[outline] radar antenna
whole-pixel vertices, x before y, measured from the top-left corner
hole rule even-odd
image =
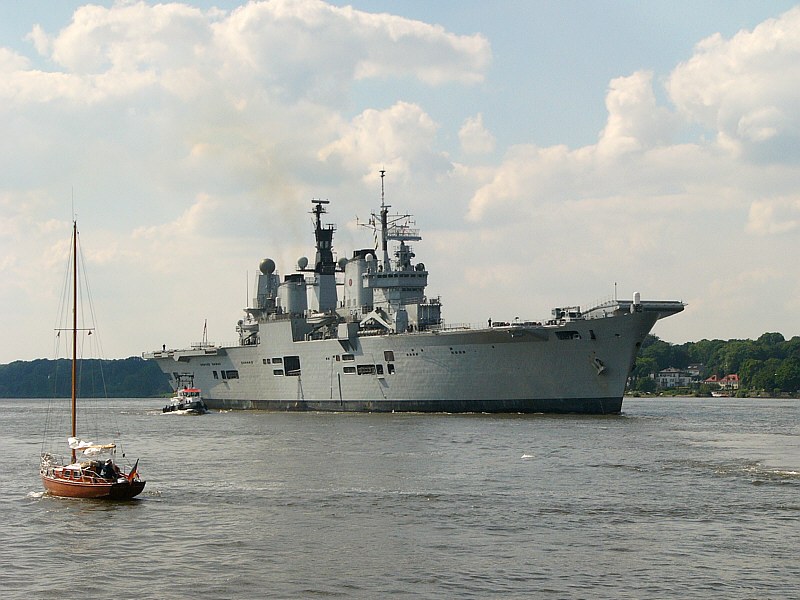
[[[387,170],[384,169],[380,170],[381,184],[381,207],[383,208],[385,204],[384,184],[384,180],[386,171]]]
[[[385,181],[386,169],[379,170],[381,181],[381,202],[379,215],[373,213],[367,224],[356,221],[357,225],[371,229],[375,237],[375,248],[381,247],[383,258],[383,270],[391,270],[388,247],[388,240],[400,241],[402,250],[407,252],[408,248],[404,242],[422,240],[418,228],[414,227],[415,222],[410,214],[396,214],[390,215],[388,209],[392,206],[385,203]]]

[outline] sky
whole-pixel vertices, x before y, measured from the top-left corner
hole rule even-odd
[[[686,311],[657,323],[652,333],[673,344],[708,339],[756,338],[766,331],[800,336],[800,6],[793,2],[635,1],[333,1],[310,0],[149,2],[44,0],[25,3],[0,1],[0,363],[52,357],[54,327],[73,213],[77,218],[105,354],[118,359],[161,347],[184,347],[201,339],[205,322],[211,343],[232,343],[260,260],[274,258],[280,274],[292,273],[298,257],[313,255],[310,200],[330,199],[326,221],[337,224],[334,248],[340,258],[371,244],[369,232],[355,226],[380,204],[380,169],[386,169],[386,199],[397,211],[413,213],[424,237],[413,249],[430,272],[427,294],[441,297],[447,324],[547,318],[553,306],[590,305],[613,296],[685,301]]]

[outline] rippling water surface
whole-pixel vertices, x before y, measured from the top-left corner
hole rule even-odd
[[[141,498],[129,503],[60,499],[43,495],[37,467],[46,400],[0,400],[0,487],[2,598],[430,598],[797,598],[800,573],[800,400],[678,399],[625,400],[623,416],[364,414],[224,412],[197,417],[160,414],[161,400],[111,400],[128,455],[141,457],[140,471],[149,482]]]

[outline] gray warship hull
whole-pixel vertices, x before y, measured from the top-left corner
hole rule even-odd
[[[210,409],[305,411],[572,413],[609,414],[620,413],[627,377],[643,340],[658,318],[683,309],[679,303],[642,303],[633,311],[629,302],[605,307],[600,318],[583,318],[554,325],[509,325],[480,329],[461,329],[322,340],[292,341],[292,320],[275,321],[262,328],[262,336],[270,341],[256,346],[198,347],[185,350],[167,350],[148,354],[173,381],[190,372]]]

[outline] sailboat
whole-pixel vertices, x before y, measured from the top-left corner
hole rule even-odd
[[[82,441],[78,436],[77,425],[77,377],[78,355],[77,341],[78,335],[78,266],[77,221],[73,221],[71,256],[72,262],[72,326],[69,330],[72,336],[71,433],[68,442],[70,462],[66,464],[64,458],[43,449],[41,456],[40,475],[46,491],[53,496],[73,498],[86,498],[129,499],[141,493],[145,486],[138,473],[138,460],[126,475],[115,462],[116,445],[112,443],[99,443]]]

